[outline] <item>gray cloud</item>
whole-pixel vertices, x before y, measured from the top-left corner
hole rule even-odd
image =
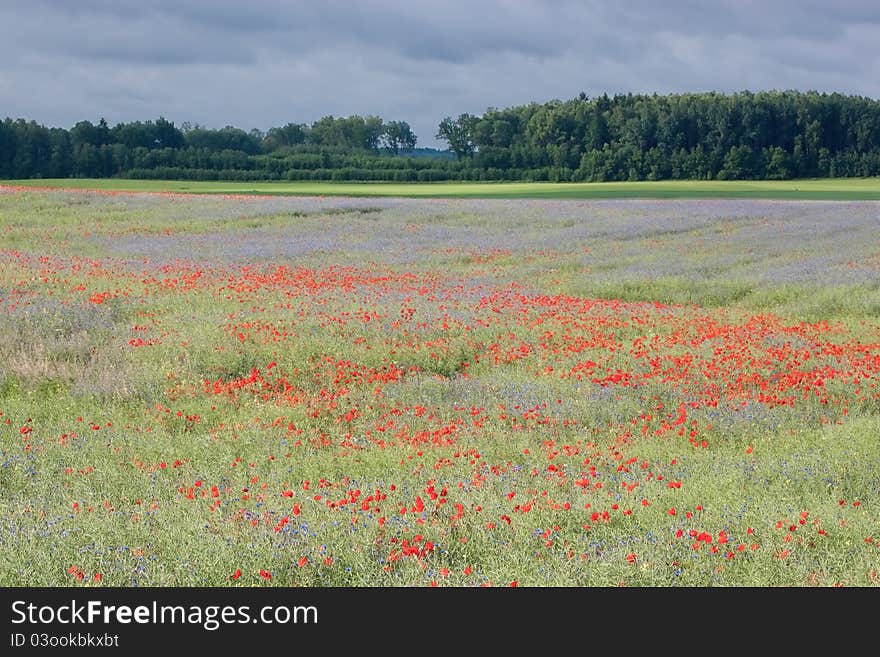
[[[728,0],[719,2],[621,0],[614,2],[563,0],[454,0],[439,2],[401,0],[294,2],[275,0],[153,0],[7,0],[0,5],[0,114],[68,127],[79,120],[105,116],[111,123],[164,116],[171,120],[264,129],[291,121],[309,123],[323,115],[372,114],[409,121],[423,145],[437,145],[433,135],[442,116],[587,93],[717,91],[806,88],[880,97],[880,9],[875,2],[849,2]]]

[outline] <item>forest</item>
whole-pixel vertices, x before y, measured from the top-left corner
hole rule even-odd
[[[6,118],[0,125],[0,179],[55,178],[107,178],[207,180],[459,181],[507,181],[754,180],[829,177],[863,177],[880,175],[880,101],[861,96],[797,91],[740,92],[729,94],[714,92],[660,95],[623,94],[556,100],[444,117],[434,137],[448,145],[447,150],[417,149],[417,139],[408,122],[374,116],[324,117],[310,124],[293,122],[265,131],[227,126],[219,129],[184,123],[179,126],[163,118],[110,125],[105,120],[77,122],[72,128],[47,127],[32,120]]]

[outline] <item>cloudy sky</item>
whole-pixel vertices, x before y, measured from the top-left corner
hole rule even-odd
[[[70,128],[78,120],[106,117],[109,123],[165,117],[179,125],[186,121],[213,127],[233,126],[264,129],[289,122],[310,123],[324,115],[376,114],[387,120],[408,120],[423,146],[445,146],[433,137],[443,116],[558,98],[631,92],[635,93],[785,89],[832,91],[880,98],[880,4],[874,0],[604,0],[312,0],[0,0],[0,117],[27,118],[48,125]]]

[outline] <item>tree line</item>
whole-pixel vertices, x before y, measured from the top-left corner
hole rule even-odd
[[[811,92],[780,91],[753,93],[748,91],[733,94],[703,93],[665,95],[603,95],[592,99],[583,94],[572,100],[488,110],[480,117],[464,114],[442,120],[438,132],[460,159],[470,159],[480,169],[540,179],[598,181],[681,179],[775,179],[817,177],[871,176],[880,174],[880,102],[863,97]]]
[[[406,121],[386,121],[376,116],[324,117],[310,125],[292,123],[263,132],[232,127],[213,129],[185,123],[178,127],[163,118],[110,125],[105,121],[81,121],[70,129],[44,127],[33,121],[7,119],[0,124],[0,178],[126,177],[205,180],[362,180],[405,181],[473,180],[595,181],[685,179],[773,179],[880,175],[880,102],[861,96],[793,91],[743,92],[735,93],[621,94],[534,103],[502,109],[489,108],[480,116],[465,113],[441,120],[435,136],[448,144],[448,151],[421,158],[415,148],[418,139]]]
[[[318,169],[385,168],[387,160],[407,161],[401,154],[415,150],[417,138],[406,121],[384,121],[379,117],[354,115],[347,117],[326,116],[309,125],[292,123],[263,132],[258,130],[246,131],[232,126],[216,129],[185,123],[179,127],[165,119],[120,123],[112,127],[102,118],[95,125],[90,121],[80,121],[70,129],[48,128],[33,121],[5,119],[0,125],[0,178],[42,178],[135,176],[140,177],[164,177],[168,174],[180,174],[185,178],[275,179],[286,176],[289,170],[311,171]]]

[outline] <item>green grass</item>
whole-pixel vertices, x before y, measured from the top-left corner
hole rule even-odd
[[[60,179],[0,181],[0,185],[118,191],[173,192],[208,194],[242,194],[356,196],[371,197],[390,196],[436,198],[504,198],[567,199],[642,198],[746,198],[820,200],[880,200],[880,178],[838,178],[776,181],[679,181],[572,183],[478,183],[474,182],[434,183],[406,183],[260,182],[212,182],[106,179]]]

